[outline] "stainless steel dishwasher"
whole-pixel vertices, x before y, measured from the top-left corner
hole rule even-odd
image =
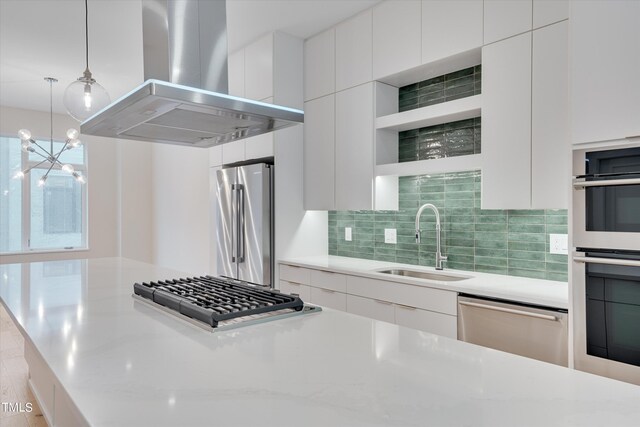
[[[527,305],[518,303],[465,295],[460,295],[458,299],[458,339],[467,342],[564,366],[568,366],[568,316],[566,310]]]

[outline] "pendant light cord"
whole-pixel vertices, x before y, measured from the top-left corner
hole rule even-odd
[[[52,99],[52,90],[53,80],[51,79],[49,80],[50,88],[50,149],[51,147],[50,153],[53,153],[53,120]]]
[[[85,49],[86,63],[86,67],[87,71],[89,69],[88,62],[89,49],[88,46],[89,42],[88,33],[88,0],[85,0]]]

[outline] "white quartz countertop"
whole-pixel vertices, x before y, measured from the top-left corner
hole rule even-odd
[[[640,387],[370,319],[328,309],[319,312],[213,334],[132,299],[133,282],[187,276],[182,273],[139,262],[117,258],[0,265],[0,299],[92,426],[295,426],[640,426]]]
[[[285,259],[278,261],[281,263],[367,277],[384,280],[478,295],[556,308],[568,309],[568,284],[563,282],[519,277],[449,269],[445,268],[442,273],[451,273],[461,276],[466,276],[470,278],[459,281],[435,281],[381,273],[376,270],[402,268],[411,270],[435,272],[435,268],[404,264],[328,255]]]

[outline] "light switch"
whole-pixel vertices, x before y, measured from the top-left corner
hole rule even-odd
[[[550,234],[550,254],[568,254],[568,234]]]
[[[350,227],[345,227],[345,241],[352,241],[352,228]]]
[[[385,243],[392,244],[396,244],[397,242],[397,238],[396,229],[385,229]]]

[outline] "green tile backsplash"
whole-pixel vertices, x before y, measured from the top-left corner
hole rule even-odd
[[[399,111],[401,112],[413,109],[466,97],[476,95],[481,93],[481,65],[472,67],[416,83],[399,88]]]
[[[399,132],[398,136],[399,140],[398,148],[399,154],[399,162],[413,161],[476,154],[481,153],[481,117],[411,130]]]
[[[442,223],[442,252],[449,257],[444,268],[467,270],[563,281],[567,280],[568,256],[549,254],[549,234],[567,234],[567,210],[480,210],[481,175],[479,171],[464,172],[404,177],[399,178],[399,211],[329,211],[329,254],[334,255],[429,266],[435,266],[435,218],[428,209],[421,217],[422,243],[415,244],[415,216],[420,205],[432,202],[440,210]],[[395,228],[397,232],[397,244],[384,244],[384,228]],[[352,241],[344,241],[344,227],[352,227]]]

